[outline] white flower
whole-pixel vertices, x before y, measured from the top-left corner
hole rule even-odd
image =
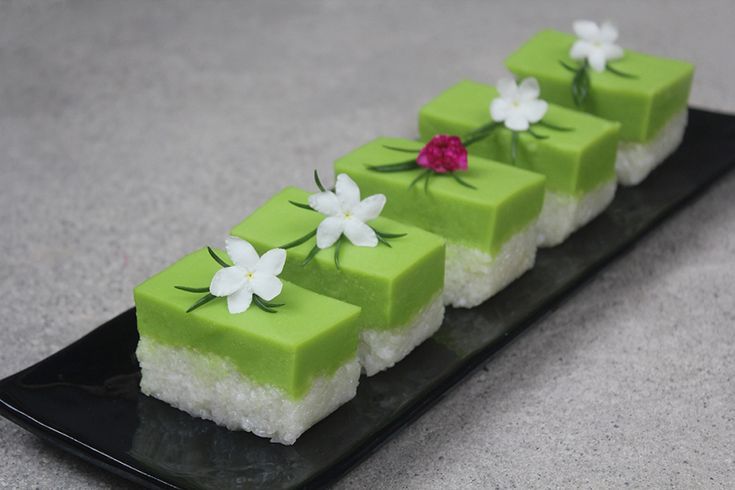
[[[347,174],[339,174],[336,181],[336,192],[326,191],[311,195],[308,200],[309,206],[327,217],[319,225],[317,229],[316,240],[318,248],[323,249],[330,247],[344,234],[354,245],[366,247],[374,247],[379,243],[375,231],[365,223],[379,216],[386,202],[386,197],[382,194],[375,194],[360,201],[360,191],[356,183]]]
[[[215,296],[222,297],[226,296],[229,313],[233,314],[245,312],[250,306],[254,293],[266,301],[270,301],[280,294],[282,289],[282,283],[277,277],[282,271],[285,263],[286,251],[282,249],[271,249],[260,257],[249,242],[235,237],[231,237],[226,240],[226,250],[234,265],[230,267],[223,268],[216,272],[210,284],[210,293]]]
[[[623,55],[623,49],[614,43],[618,37],[618,31],[616,27],[609,22],[604,22],[599,27],[595,22],[583,20],[574,21],[573,28],[579,39],[574,43],[570,51],[570,58],[577,60],[587,60],[589,64],[595,71],[600,72],[604,71],[607,61],[621,58]]]
[[[540,121],[548,109],[548,103],[539,99],[540,90],[538,82],[535,78],[526,78],[518,86],[513,79],[500,79],[497,85],[499,96],[493,100],[490,106],[490,112],[493,120],[497,122],[503,122],[507,128],[513,131],[524,131],[529,129],[530,124]]]

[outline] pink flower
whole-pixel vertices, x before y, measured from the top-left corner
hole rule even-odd
[[[467,151],[459,137],[446,135],[435,135],[421,150],[416,160],[418,165],[432,170],[438,173],[444,173],[458,170],[465,171],[467,168]]]

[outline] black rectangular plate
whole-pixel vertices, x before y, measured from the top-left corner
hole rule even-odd
[[[292,447],[273,444],[247,433],[228,431],[210,422],[194,418],[159,401],[142,395],[139,390],[139,368],[134,352],[138,339],[133,308],[104,324],[75,343],[35,365],[0,382],[0,413],[20,426],[89,461],[126,478],[151,487],[223,488],[254,487],[314,487],[336,480],[403,427],[417,418],[443,395],[546,312],[642,236],[735,165],[735,117],[693,109],[682,146],[640,186],[620,189],[609,210],[558,247],[539,251],[535,268],[485,304],[470,310],[448,310],[442,329],[395,367],[372,378],[362,378],[356,398],[305,433]]]

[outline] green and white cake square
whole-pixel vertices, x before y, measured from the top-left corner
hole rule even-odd
[[[436,136],[427,146],[415,141],[397,138],[378,138],[338,159],[335,163],[335,172],[349,174],[366,193],[384,193],[388,199],[383,214],[398,221],[417,226],[441,236],[447,240],[444,302],[455,307],[473,307],[488,299],[533,266],[536,253],[536,225],[544,197],[544,176],[468,154],[458,137]]]
[[[524,80],[519,84],[510,79],[500,80],[497,88],[473,81],[462,81],[449,88],[421,108],[419,116],[419,129],[421,138],[426,141],[438,134],[460,134],[470,153],[539,173],[546,177],[546,190],[543,207],[538,223],[538,245],[548,247],[561,243],[573,232],[601,213],[613,199],[616,189],[615,162],[619,131],[619,124],[549,103],[542,99],[538,84],[533,78]]]
[[[590,113],[622,124],[616,167],[619,182],[624,185],[637,185],[681,143],[687,121],[687,104],[694,72],[693,65],[684,61],[654,56],[622,48],[617,45],[618,31],[609,21],[599,25],[590,21],[578,21],[573,24],[576,36],[553,30],[546,30],[538,33],[505,60],[507,67],[518,77],[536,77],[540,83],[544,97],[551,102]]]
[[[357,352],[360,308],[277,279],[287,255],[283,250],[271,250],[260,257],[248,243],[235,237],[227,241],[227,253],[232,263],[226,261],[222,252],[204,249],[192,253],[136,287],[134,292],[140,341],[136,352],[142,371],[141,391],[197,417],[211,420],[232,430],[245,430],[283,444],[292,444],[305,430],[355,396],[360,374]]]
[[[441,326],[444,314],[442,299],[445,247],[444,239],[426,231],[379,216],[385,204],[385,195],[369,196],[361,200],[359,187],[346,175],[338,175],[335,192],[326,189],[317,181],[322,190],[313,195],[292,186],[282,190],[230,231],[232,235],[250,241],[260,252],[279,246],[289,250],[283,275],[286,279],[306,288],[361,307],[362,311],[359,321],[361,338],[359,355],[364,370],[369,376],[394,365]]]

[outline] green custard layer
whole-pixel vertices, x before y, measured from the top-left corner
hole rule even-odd
[[[316,242],[315,238],[289,250],[282,277],[311,290],[363,307],[359,324],[362,329],[392,329],[408,323],[443,289],[445,244],[442,238],[417,228],[381,217],[368,223],[379,231],[387,233],[408,233],[405,237],[390,240],[391,247],[381,244],[375,247],[357,247],[344,238],[340,251],[340,271],[336,267],[334,261],[334,246],[320,251],[308,265],[301,265]],[[297,188],[288,187],[277,194],[230,231],[231,235],[246,239],[260,252],[289,243],[316,229],[325,216],[313,211],[299,208],[289,203],[289,200],[306,203],[310,194]]]
[[[474,156],[469,156],[467,172],[458,172],[462,179],[476,187],[472,189],[462,186],[449,175],[433,174],[426,192],[421,184],[409,189],[410,184],[424,168],[402,172],[383,173],[369,170],[366,165],[381,165],[404,161],[412,155],[387,148],[383,145],[420,150],[424,145],[415,141],[397,138],[378,138],[335,161],[335,172],[349,174],[366,194],[384,193],[388,199],[383,214],[397,220],[415,225],[444,237],[449,240],[494,256],[507,240],[536,220],[541,210],[544,197],[544,176]]]
[[[607,71],[599,73],[590,69],[590,93],[582,108],[592,114],[622,123],[621,138],[626,141],[646,142],[653,138],[658,132],[673,116],[686,108],[694,71],[693,65],[683,61],[653,56],[625,49],[622,59],[610,61],[613,67],[637,78],[623,78]],[[560,65],[560,60],[575,65],[579,63],[569,58],[569,52],[576,38],[572,35],[552,30],[545,30],[537,34],[506,59],[506,66],[519,78],[532,76],[537,78],[542,89],[542,98],[567,107],[576,108],[571,95],[572,73]]]
[[[227,358],[245,375],[255,382],[278,387],[294,399],[300,399],[307,393],[316,377],[332,375],[337,369],[356,356],[358,341],[358,322],[360,308],[313,292],[284,281],[282,293],[273,301],[285,304],[274,314],[265,312],[253,305],[244,313],[232,315],[227,311],[227,298],[218,298],[191,312],[185,312],[202,295],[176,290],[173,286],[208,287],[215,272],[221,268],[209,255],[205,248],[187,256],[136,287],[134,291],[139,334],[175,347],[183,347]],[[220,258],[227,259],[227,253],[219,251]]]
[[[534,128],[535,132],[545,135],[549,139],[537,139],[525,132],[520,133],[516,166],[545,175],[548,190],[578,197],[615,178],[615,163],[620,124],[551,104],[543,120],[551,124],[574,129],[570,131],[558,131],[539,126]],[[489,109],[491,102],[499,95],[494,87],[473,81],[462,81],[446,90],[422,108],[419,115],[419,131],[422,140],[427,141],[436,134],[450,134],[462,136],[491,121]],[[512,163],[511,146],[512,131],[500,126],[488,137],[470,146],[467,150],[479,156],[505,163]],[[540,97],[545,98],[543,90]]]

